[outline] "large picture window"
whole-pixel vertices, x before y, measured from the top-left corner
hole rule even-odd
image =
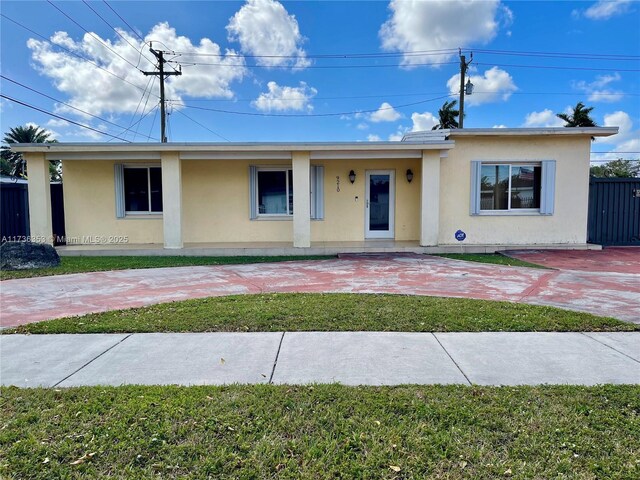
[[[471,186],[470,215],[523,214],[553,215],[555,202],[555,186],[556,160],[544,160],[536,162],[525,161],[517,162],[496,162],[473,160],[471,164]]]
[[[542,172],[541,174],[541,165],[496,164],[483,164],[481,168],[481,199],[480,211],[503,210],[516,210],[521,209],[536,210],[540,209]]]

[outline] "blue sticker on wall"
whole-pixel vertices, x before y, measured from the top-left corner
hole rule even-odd
[[[457,230],[454,235],[456,239],[457,240],[461,242],[465,240],[466,238],[466,234],[465,232],[461,230]]]

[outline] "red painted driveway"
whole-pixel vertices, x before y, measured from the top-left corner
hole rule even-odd
[[[346,256],[338,259],[242,265],[186,267],[112,271],[1,281],[0,286],[0,326],[13,326],[48,319],[201,297],[268,292],[327,292],[386,293],[462,297],[520,302],[554,306],[605,315],[640,323],[640,273],[532,269],[467,262],[423,255],[388,254],[376,256]]]
[[[508,256],[547,267],[566,270],[574,270],[592,272],[601,272],[635,274],[640,274],[640,247],[608,247],[601,250],[582,250],[578,251],[566,250],[539,250],[507,252]]]

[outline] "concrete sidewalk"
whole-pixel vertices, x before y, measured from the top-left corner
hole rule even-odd
[[[303,384],[337,382],[350,385],[444,384],[510,385],[563,384],[591,385],[604,383],[640,384],[640,332],[620,333],[434,333],[366,332],[267,332],[263,333],[177,333],[50,335],[0,335],[0,381],[2,385],[64,387],[84,385],[169,384],[191,385],[241,383]]]

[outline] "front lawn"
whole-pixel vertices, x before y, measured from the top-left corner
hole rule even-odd
[[[0,271],[0,280],[79,273],[88,272],[133,269],[190,266],[217,265],[277,262],[296,260],[314,260],[335,258],[335,256],[231,256],[227,257],[191,256],[61,256],[61,263],[58,267],[27,270],[10,271],[4,270]]]
[[[86,387],[60,390],[4,388],[0,402],[0,478],[305,478],[430,478],[471,479],[520,478],[631,479],[640,477],[640,386],[609,386],[477,387],[455,386],[352,387],[333,385],[296,386],[261,385],[214,387]]]
[[[109,333],[132,332],[201,332],[224,331],[240,332],[275,331],[396,331],[419,332],[488,331],[625,331],[640,330],[640,326],[605,317],[551,307],[468,299],[399,295],[359,294],[292,294],[279,294],[241,295],[190,300],[46,321],[22,326],[3,333]]]

